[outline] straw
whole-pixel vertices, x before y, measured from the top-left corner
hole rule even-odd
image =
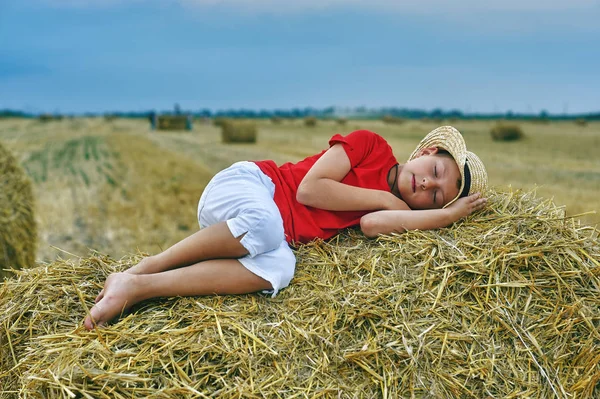
[[[138,255],[114,260],[98,253],[76,261],[59,261],[33,269],[18,271],[18,276],[6,281],[0,290],[0,382],[0,397],[185,398],[323,397],[328,398],[520,398],[524,397],[591,398],[599,397],[600,362],[600,249],[597,230],[581,225],[549,200],[536,198],[534,192],[493,192],[487,209],[448,228],[367,239],[357,230],[349,230],[328,242],[319,241],[297,248],[297,273],[291,285],[274,298],[259,294],[221,297],[162,298],[142,303],[107,328],[89,332],[80,326],[107,274],[126,268],[140,259]]]
[[[19,269],[35,265],[36,239],[37,231],[33,213],[34,201],[31,183],[13,155],[0,144],[0,281],[6,276],[12,276],[12,269]]]

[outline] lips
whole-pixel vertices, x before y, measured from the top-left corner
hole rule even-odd
[[[416,190],[416,184],[415,175],[413,175],[412,178],[412,188],[414,194]]]

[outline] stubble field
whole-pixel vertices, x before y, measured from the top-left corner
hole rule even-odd
[[[108,121],[102,118],[76,118],[47,122],[25,119],[0,119],[0,142],[14,154],[32,181],[36,200],[35,214],[38,225],[38,262],[49,262],[61,257],[86,256],[93,250],[116,258],[135,253],[156,253],[197,230],[196,205],[204,187],[215,173],[239,160],[272,159],[278,163],[296,161],[326,148],[328,140],[335,133],[346,134],[357,129],[369,129],[381,134],[390,142],[400,163],[406,159],[423,136],[438,125],[431,122],[409,121],[399,125],[387,125],[380,121],[349,121],[344,127],[332,121],[320,121],[315,128],[306,127],[301,120],[273,124],[267,120],[259,122],[258,141],[254,144],[222,144],[219,128],[207,123],[195,123],[193,131],[167,132],[150,131],[147,120],[119,119]],[[489,132],[495,121],[443,121],[462,131],[469,149],[479,154],[487,167],[491,186],[501,189],[508,186],[529,190],[536,188],[538,197],[554,198],[555,203],[565,206],[568,215],[585,214],[579,217],[583,223],[595,225],[600,221],[600,215],[592,212],[600,210],[600,122],[578,127],[573,121],[545,123],[519,122],[526,138],[515,142],[492,142]]]

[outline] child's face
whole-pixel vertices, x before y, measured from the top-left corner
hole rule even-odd
[[[458,166],[454,160],[450,155],[441,154],[437,154],[437,148],[433,147],[424,149],[420,156],[408,162],[402,166],[398,180],[398,187],[401,197],[411,209],[440,209],[459,194],[460,182],[461,177]]]

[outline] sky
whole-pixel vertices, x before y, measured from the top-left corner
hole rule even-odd
[[[171,110],[176,102],[183,110],[274,109],[341,107],[389,107],[454,110],[471,113],[512,112],[574,114],[600,111],[600,0],[408,0],[0,0],[0,107],[36,113],[49,112],[69,113],[159,110]]]

